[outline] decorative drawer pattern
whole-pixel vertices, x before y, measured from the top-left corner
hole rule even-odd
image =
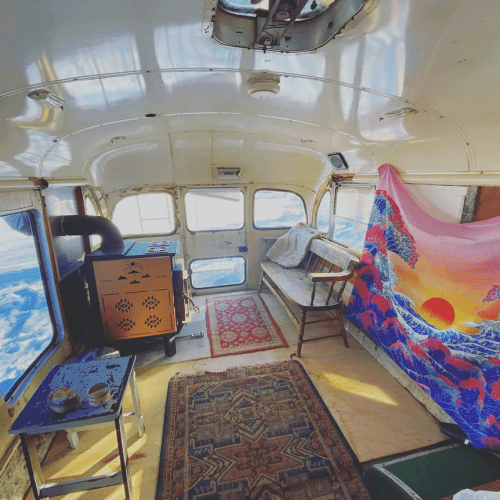
[[[175,310],[172,280],[171,257],[155,257],[151,258],[125,259],[93,262],[98,297],[104,333],[107,339],[113,340],[166,334],[176,332]]]

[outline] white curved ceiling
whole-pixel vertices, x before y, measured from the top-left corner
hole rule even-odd
[[[500,3],[489,0],[477,4],[468,0],[375,0],[369,14],[346,29],[344,34],[313,53],[287,54],[238,49],[220,45],[204,33],[204,2],[200,0],[166,1],[111,0],[103,2],[7,0],[0,3],[0,177],[85,177],[109,191],[139,184],[195,184],[210,181],[214,165],[244,164],[248,182],[271,182],[284,173],[289,180],[304,183],[323,171],[326,153],[344,151],[353,172],[374,172],[377,164],[389,162],[406,172],[437,172],[497,171],[500,164],[498,144],[500,94],[499,39]],[[247,79],[257,71],[271,71],[281,75],[281,92],[270,100],[256,100],[247,94]],[[46,109],[27,97],[29,92],[43,87],[65,100],[63,109]],[[385,120],[384,113],[410,105],[420,112],[398,120]],[[126,139],[112,142],[119,135]]]

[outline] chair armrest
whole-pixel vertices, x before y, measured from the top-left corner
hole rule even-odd
[[[353,277],[355,272],[354,268],[351,267],[344,271],[333,273],[309,273],[308,276],[311,281],[316,282],[331,282],[346,281]]]

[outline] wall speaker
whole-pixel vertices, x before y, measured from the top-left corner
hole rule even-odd
[[[331,153],[333,154],[328,154],[328,156],[332,165],[334,169],[339,170],[344,170],[348,169],[348,166],[346,161],[341,153]]]

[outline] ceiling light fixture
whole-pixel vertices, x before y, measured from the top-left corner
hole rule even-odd
[[[49,91],[45,89],[40,89],[32,92],[28,94],[28,97],[43,106],[49,108],[59,108],[63,109],[64,99],[58,97]]]
[[[280,90],[280,76],[267,73],[260,73],[249,78],[248,83],[248,92],[252,97],[260,99],[266,99],[274,96],[278,94]]]
[[[401,108],[396,110],[385,113],[384,117],[380,118],[380,120],[387,119],[396,119],[401,118],[408,115],[415,114],[418,112],[416,109],[408,107],[404,107],[406,108]]]

